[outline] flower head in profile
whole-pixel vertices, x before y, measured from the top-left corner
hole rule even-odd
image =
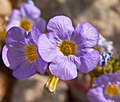
[[[39,73],[44,74],[46,69],[47,64],[40,56],[38,52],[37,44],[39,36],[41,35],[34,25],[28,35],[23,28],[17,27],[13,27],[9,30],[8,31],[6,36],[6,40],[7,44],[3,47],[2,54],[2,58],[5,65],[9,68],[13,70],[13,76],[17,78],[27,78],[35,74],[37,70]]]
[[[94,80],[94,85],[95,87],[89,90],[87,94],[88,98],[89,101],[92,102],[120,102],[120,72],[118,72],[114,74],[105,74],[101,76]]]
[[[96,28],[89,23],[85,22],[80,23],[74,30],[71,20],[68,17],[64,16],[56,16],[49,20],[47,27],[48,31],[48,34],[43,34],[39,37],[38,44],[38,50],[42,58],[47,62],[51,62],[49,66],[49,69],[52,74],[56,77],[62,80],[69,80],[73,79],[77,77],[77,70],[78,68],[81,72],[86,73],[90,71],[95,68],[99,60],[99,52],[93,49],[92,47],[96,45],[98,43],[99,35],[99,34]]]
[[[99,62],[100,66],[105,66],[107,63],[112,57],[112,53],[108,53],[104,51],[104,53],[103,51],[100,55],[100,61]]]
[[[46,28],[46,23],[44,19],[40,17],[41,13],[41,12],[34,4],[30,3],[23,3],[20,9],[18,10],[19,9],[14,9],[9,18],[9,22],[6,29],[7,29],[7,32],[11,27],[16,26],[18,26],[23,28],[27,31],[25,32],[29,32],[32,25],[36,26],[39,30],[40,32],[44,32]]]

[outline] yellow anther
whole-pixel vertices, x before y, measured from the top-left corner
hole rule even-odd
[[[59,78],[55,77],[56,76],[51,75],[44,86],[44,88],[48,90],[49,92],[54,93],[58,82]]]

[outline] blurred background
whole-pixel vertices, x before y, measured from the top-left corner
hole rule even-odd
[[[72,19],[74,27],[75,26],[81,22],[89,22],[93,24],[106,39],[113,41],[115,49],[119,52],[120,48],[120,0],[33,0],[36,6],[40,9],[42,13],[41,17],[43,17],[48,23],[48,20],[54,16],[59,15],[64,15],[68,16]],[[23,80],[19,80],[12,77],[12,72],[10,69],[6,68],[2,61],[1,54],[1,52],[0,55],[0,102],[88,102],[86,97],[87,87],[89,84],[90,79],[88,74],[83,75],[79,73],[79,75],[75,80],[69,81],[59,81],[55,94],[47,93],[49,92],[44,91],[44,84],[47,80],[49,76],[42,76],[38,74],[37,74],[32,77],[28,79]],[[13,9],[18,7],[21,3],[25,1],[26,0],[0,0],[0,52],[2,48],[5,43],[4,39],[5,35],[5,27],[6,23],[5,21],[12,11]],[[120,56],[115,56],[119,59],[120,59]]]

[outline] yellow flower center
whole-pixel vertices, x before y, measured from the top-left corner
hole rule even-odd
[[[60,51],[66,56],[73,55],[77,54],[76,53],[76,44],[74,42],[66,41],[68,40],[63,40],[61,44],[59,46]]]
[[[33,63],[35,60],[36,62],[36,60],[38,57],[38,55],[36,51],[36,46],[34,45],[27,45],[26,48],[26,57],[29,62]]]
[[[113,96],[115,96],[119,94],[120,93],[120,89],[119,89],[118,85],[114,84],[110,85],[111,84],[107,85],[106,89],[105,90],[105,94],[106,94],[112,97]]]
[[[54,93],[58,82],[59,78],[55,77],[56,76],[51,75],[44,86],[44,88],[48,90],[49,92]]]
[[[26,19],[23,19],[20,23],[20,27],[24,28],[25,30],[25,31],[29,32],[32,25],[30,21]]]

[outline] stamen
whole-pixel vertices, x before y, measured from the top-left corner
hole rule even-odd
[[[54,77],[56,76],[51,75],[44,86],[44,88],[48,90],[49,92],[54,93],[57,85],[57,83],[59,79],[60,78]]]
[[[76,53],[76,44],[74,42],[66,41],[68,40],[63,40],[61,44],[59,46],[60,51],[66,56],[73,55],[77,54]]]
[[[110,85],[111,84],[107,85],[106,89],[105,90],[105,94],[106,94],[112,97],[113,96],[115,96],[119,94],[120,92],[120,90],[117,84],[112,84]]]
[[[27,45],[26,48],[26,58],[27,58],[29,62],[33,62],[37,60],[36,59],[38,58],[38,55],[36,51],[36,46],[34,45]]]
[[[31,23],[29,20],[25,19],[23,19],[20,23],[20,27],[24,28],[27,32],[29,32],[32,24]]]

